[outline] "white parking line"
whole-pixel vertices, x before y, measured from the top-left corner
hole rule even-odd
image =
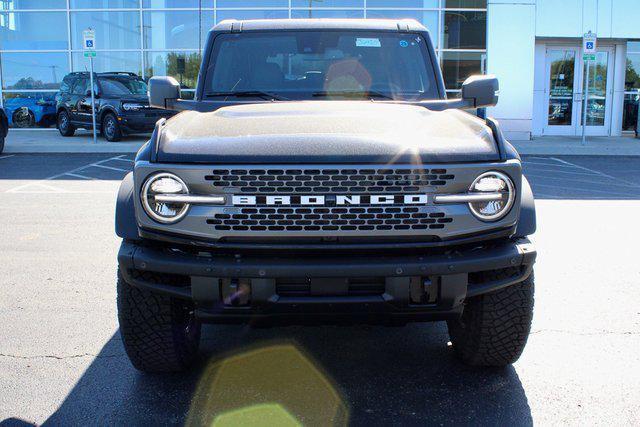
[[[82,179],[89,180],[93,180],[96,178],[88,177],[83,175],[72,173],[66,173],[65,176],[70,176]]]
[[[614,180],[618,180],[618,178],[612,176],[599,171],[578,165],[575,164],[564,160],[552,157],[550,159],[554,160],[563,164],[572,166],[573,167],[586,171],[590,172],[590,173],[606,177]]]
[[[125,172],[129,172],[132,171],[128,169],[124,169],[115,167],[107,166],[100,164],[93,164],[88,167],[96,167],[111,170]]]
[[[113,160],[123,161],[126,162],[135,163],[135,161],[131,159],[125,158],[114,158]]]
[[[535,173],[547,172],[551,174],[565,174],[572,175],[587,176],[592,177],[597,176],[592,173],[588,173],[580,171],[573,171],[559,170],[547,169],[535,168],[531,168],[531,170]],[[527,176],[532,175],[530,174],[532,173],[528,172],[526,174]],[[524,169],[527,170],[529,169]]]
[[[584,183],[585,184],[594,185],[611,186],[611,185],[622,188],[637,188],[637,186],[630,185],[626,183],[620,182],[612,183],[608,181],[597,181],[585,179],[581,179],[576,177],[555,177],[558,179],[563,181],[572,182]],[[550,177],[547,175],[543,175],[536,173],[540,171],[536,171],[533,173],[526,173],[526,176],[529,177],[541,179],[547,179]],[[581,176],[592,177],[593,179],[597,179],[593,174],[589,175],[585,174],[577,174]],[[560,186],[557,188],[561,188]]]
[[[16,156],[14,155],[7,155],[3,156],[0,156],[0,160],[10,158]]]
[[[43,183],[66,175],[75,174],[90,167],[95,166],[101,166],[102,163],[104,163],[125,157],[125,155],[121,155],[106,159],[96,162],[84,165],[74,169],[67,171],[33,182],[21,185],[10,189],[5,191],[5,193],[14,193],[29,192],[24,190],[24,189],[34,185],[44,185]],[[130,172],[128,170],[113,168],[125,172]]]
[[[529,165],[546,166],[562,168],[575,169],[575,167],[573,166],[562,164],[554,163],[540,162],[536,162],[526,161],[526,160],[522,163],[526,166]]]

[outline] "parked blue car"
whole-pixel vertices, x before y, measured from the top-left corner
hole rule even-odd
[[[44,127],[48,127],[54,124],[56,115],[54,93],[40,94],[42,93],[25,93],[13,98],[7,98],[4,102],[4,109],[6,113],[10,127],[24,128],[37,126]]]

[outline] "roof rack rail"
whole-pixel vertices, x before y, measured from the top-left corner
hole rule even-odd
[[[134,76],[138,77],[138,74],[132,72],[120,71],[108,71],[104,72],[96,73],[98,74],[120,74],[125,75]]]

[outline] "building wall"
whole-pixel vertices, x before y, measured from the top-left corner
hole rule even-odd
[[[462,82],[470,75],[483,72],[486,60],[486,0],[0,0],[0,103],[12,112],[21,110],[22,106],[52,110],[52,105],[33,107],[38,103],[50,103],[64,75],[71,71],[85,71],[89,65],[81,50],[81,32],[91,25],[96,31],[97,56],[95,60],[95,71],[122,71],[135,72],[146,79],[154,75],[171,75],[181,82],[185,96],[192,96],[200,61],[200,50],[207,32],[215,23],[225,19],[350,18],[412,18],[421,22],[429,29],[442,66],[449,96],[458,96]],[[52,124],[38,123],[39,127]]]
[[[547,44],[560,43],[579,46],[584,33],[591,31],[598,35],[600,45],[615,46],[615,57],[612,104],[611,135],[620,135],[622,131],[623,106],[625,102],[625,94],[629,98],[629,87],[625,93],[626,39],[640,39],[640,0],[488,0],[488,33],[487,37],[488,71],[500,77],[501,94],[498,106],[490,110],[490,114],[499,119],[508,137],[512,139],[528,139],[532,136],[541,135],[544,122],[547,114],[545,49]]]
[[[498,119],[507,137],[511,139],[530,139],[531,133],[533,111],[535,27],[535,19],[536,9],[534,0],[488,0],[488,34],[487,39],[488,61],[488,72],[497,76],[500,83],[500,96],[498,105],[490,109],[489,114]]]

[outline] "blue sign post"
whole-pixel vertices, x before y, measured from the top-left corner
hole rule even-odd
[[[90,88],[91,98],[92,124],[93,142],[97,143],[96,123],[95,106],[94,79],[94,74],[93,59],[96,55],[95,48],[95,31],[89,27],[88,29],[83,31],[83,44],[84,56],[89,58],[90,62]]]
[[[590,68],[590,62],[596,60],[596,56],[597,36],[590,31],[583,36],[583,61],[586,62],[586,68],[585,81],[583,82],[584,92],[583,98],[584,98],[583,116],[582,125],[582,145],[586,145],[586,127],[589,90]]]

